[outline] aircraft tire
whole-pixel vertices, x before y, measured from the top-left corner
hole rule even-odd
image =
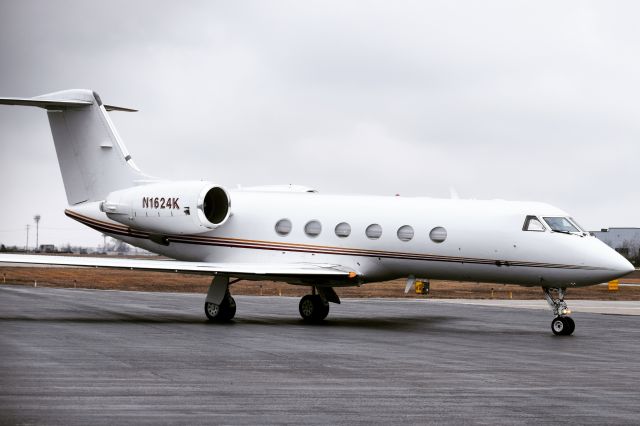
[[[566,316],[568,317],[564,317],[565,322],[567,327],[566,333],[563,335],[570,335],[574,332],[575,328],[575,324],[574,320],[570,317]]]
[[[572,318],[568,317],[563,317],[557,316],[559,317],[554,318],[551,324],[552,331],[555,335],[562,336],[567,336],[572,334],[575,329],[575,324]]]
[[[224,322],[229,321],[234,318],[236,311],[236,306],[235,299],[231,295],[227,295],[219,306],[209,302],[205,302],[204,310],[207,317],[210,321],[217,322]]]
[[[306,295],[300,300],[299,309],[300,314],[303,320],[309,322],[320,322],[326,318],[329,312],[329,307],[328,303],[325,303],[319,295]]]
[[[221,312],[220,321],[229,321],[234,318],[236,311],[236,306],[235,299],[231,295],[227,295],[221,304],[223,308]]]
[[[329,304],[324,302],[320,296],[316,295],[317,311],[317,316],[316,320],[318,321],[322,321],[328,316],[330,308],[329,309]]]

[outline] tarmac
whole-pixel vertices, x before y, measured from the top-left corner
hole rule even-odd
[[[328,320],[322,325],[307,325],[298,318],[298,298],[237,296],[237,319],[228,324],[208,324],[203,313],[204,295],[41,288],[0,285],[0,424],[433,424],[638,424],[640,420],[640,316],[624,315],[625,310],[637,311],[640,302],[606,303],[599,314],[575,310],[576,331],[572,337],[556,337],[550,332],[551,312],[541,304],[507,303],[394,299],[347,299],[340,305],[332,305]]]

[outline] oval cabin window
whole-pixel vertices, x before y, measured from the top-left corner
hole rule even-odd
[[[402,241],[406,242],[411,240],[414,236],[414,231],[412,227],[408,225],[404,225],[398,229],[397,234],[398,238]]]
[[[440,243],[445,241],[447,237],[447,233],[446,228],[438,226],[440,227],[436,227],[431,230],[429,235],[431,240],[436,243]]]
[[[344,222],[338,224],[335,228],[335,233],[338,237],[343,238],[345,238],[349,236],[351,232],[351,227],[348,223]]]
[[[275,230],[278,235],[284,236],[288,235],[291,231],[292,227],[292,222],[288,219],[282,219],[277,222],[275,226]]]
[[[314,237],[318,236],[321,232],[322,228],[320,222],[316,220],[312,220],[307,223],[304,228],[305,233],[310,237]]]
[[[365,232],[367,237],[370,239],[378,239],[381,237],[382,233],[382,229],[380,225],[378,224],[372,224],[367,227]]]

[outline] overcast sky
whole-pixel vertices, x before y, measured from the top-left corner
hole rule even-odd
[[[95,89],[106,103],[141,109],[138,113],[110,113],[137,165],[149,174],[174,179],[208,179],[228,186],[290,183],[311,186],[322,192],[448,197],[452,186],[464,198],[544,201],[565,209],[589,229],[613,226],[639,226],[640,48],[640,3],[605,1],[390,2],[230,1],[226,2],[32,1],[0,1],[0,96],[27,97],[69,88]],[[1,243],[25,245],[25,227],[36,213],[41,214],[40,243],[100,244],[100,234],[64,217],[66,199],[45,112],[36,108],[0,106],[0,239]]]

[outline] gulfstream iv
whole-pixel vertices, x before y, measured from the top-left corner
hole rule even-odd
[[[85,90],[68,90],[31,98],[0,98],[0,104],[41,107],[47,111],[69,207],[65,212],[70,218],[107,235],[175,260],[113,259],[1,254],[0,263],[99,267],[201,274],[213,277],[204,304],[205,315],[212,321],[228,321],[235,316],[236,304],[229,289],[239,280],[271,280],[309,287],[311,292],[300,300],[299,311],[304,320],[312,322],[325,320],[331,303],[341,303],[334,288],[402,278],[407,278],[407,291],[418,280],[438,279],[540,286],[553,311],[552,330],[555,335],[570,335],[576,327],[564,298],[567,288],[598,284],[624,275],[635,269],[626,259],[588,233],[566,212],[544,203],[401,197],[326,195],[302,186],[270,186],[232,189],[207,181],[168,181],[148,176],[137,167],[110,119],[108,111],[135,111],[105,104],[96,92]]]

